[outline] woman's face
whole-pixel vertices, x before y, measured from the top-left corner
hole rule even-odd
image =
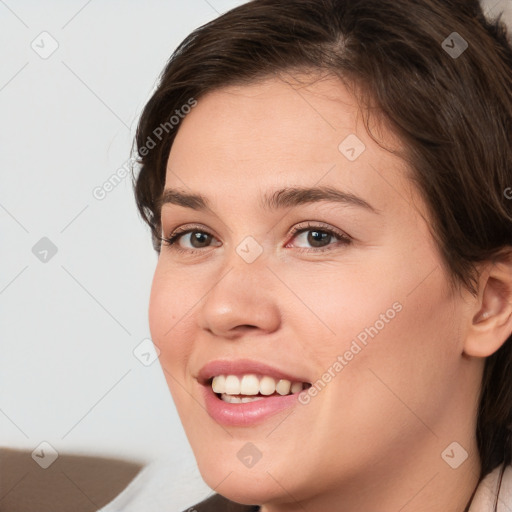
[[[418,467],[418,490],[433,474],[453,471],[440,455],[454,440],[464,447],[472,426],[477,385],[473,383],[463,353],[462,319],[468,312],[462,299],[451,294],[447,275],[428,228],[425,204],[407,179],[404,161],[377,145],[367,133],[356,101],[340,81],[329,77],[306,86],[271,79],[253,85],[224,88],[203,97],[182,122],[169,157],[165,188],[183,194],[202,195],[205,206],[196,198],[179,202],[177,194],[168,193],[162,212],[163,237],[171,237],[177,228],[189,232],[175,239],[173,245],[163,245],[154,277],[150,305],[150,327],[172,395],[204,480],[218,492],[235,501],[255,504],[305,500],[373,478],[375,490]],[[398,144],[383,128],[377,132],[386,145]],[[212,391],[211,376],[232,376],[216,379],[217,395]]]

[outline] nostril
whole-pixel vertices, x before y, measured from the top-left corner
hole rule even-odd
[[[257,328],[256,326],[248,324],[244,324],[236,327],[236,330],[247,331],[251,331]]]

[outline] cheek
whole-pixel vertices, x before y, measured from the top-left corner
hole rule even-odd
[[[149,325],[152,339],[156,347],[160,350],[159,361],[162,371],[176,408],[182,418],[187,417],[193,410],[195,402],[190,399],[190,395],[185,390],[190,385],[189,362],[193,347],[190,341],[194,339],[191,333],[186,331],[191,322],[188,318],[194,302],[185,284],[180,282],[175,272],[168,272],[160,262],[157,266],[153,280],[150,297],[149,308]]]
[[[329,272],[329,279],[310,279],[294,285],[298,295],[308,298],[318,316],[329,327],[329,331],[308,314],[302,317],[301,340],[309,340],[306,349],[307,357],[316,364],[318,383],[318,397],[323,396],[329,403],[328,411],[341,434],[346,434],[351,424],[334,421],[350,410],[353,418],[365,418],[364,425],[373,425],[367,435],[373,435],[382,418],[388,418],[389,425],[407,424],[416,421],[408,408],[424,411],[425,415],[434,418],[451,394],[461,350],[455,319],[460,316],[448,286],[448,278],[432,251],[424,251],[419,258],[412,258],[409,251],[380,256],[373,264],[345,260],[343,269]],[[355,434],[363,425],[354,420]],[[321,399],[312,397],[310,401],[320,403]],[[315,332],[324,334],[315,338]],[[410,425],[413,432],[417,425]]]
[[[359,349],[352,344],[355,339],[363,349],[373,338],[380,337],[401,314],[403,307],[401,303],[400,282],[392,268],[388,268],[384,272],[381,258],[380,265],[362,261],[358,253],[357,257],[345,256],[341,265],[337,263],[323,267],[318,266],[313,272],[294,268],[282,268],[278,274],[294,293],[289,294],[285,288],[281,299],[286,301],[281,304],[285,316],[289,321],[289,325],[295,332],[294,338],[308,359],[313,362],[316,371],[326,370],[335,362],[338,355],[342,355],[352,348],[355,353]],[[349,352],[348,358],[356,358]]]
[[[187,321],[188,315],[193,308],[194,301],[192,295],[186,291],[191,289],[179,281],[176,273],[167,271],[164,266],[159,260],[153,279],[149,304],[149,324],[152,340],[160,351],[159,360],[172,392],[176,384],[171,375],[182,382],[186,372],[188,357],[193,347],[186,341],[193,339],[192,335],[187,335],[186,328],[191,323]]]
[[[331,368],[339,355],[343,362],[337,365],[336,379],[318,394],[329,395],[330,413],[335,417],[344,417],[350,410],[350,418],[358,418],[352,422],[331,422],[341,435],[358,437],[363,432],[377,443],[378,437],[391,444],[395,432],[409,432],[414,440],[415,435],[429,435],[429,432],[411,411],[419,411],[422,419],[427,425],[434,425],[451,397],[460,354],[454,304],[446,288],[444,277],[437,270],[429,279],[411,293],[412,286],[404,281],[403,291],[399,293],[386,292],[377,299],[370,292],[363,308],[344,300],[346,308],[338,317],[337,330],[340,334],[334,343],[329,343],[329,349],[324,350],[324,372]],[[375,425],[386,425],[386,429],[377,429]],[[362,299],[362,294],[354,297]]]

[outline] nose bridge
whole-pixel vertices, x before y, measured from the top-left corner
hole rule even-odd
[[[253,236],[246,236],[226,254],[219,276],[218,284],[212,289],[216,296],[216,300],[222,300],[228,303],[236,299],[239,304],[252,302],[257,296],[261,300],[265,294],[269,300],[272,294],[268,288],[261,285],[272,275],[267,268],[268,260],[268,252],[264,251],[263,246]],[[266,289],[269,294],[263,293]]]
[[[201,306],[201,322],[203,327],[218,335],[227,336],[237,327],[250,325],[266,331],[271,331],[277,328],[280,323],[280,315],[275,287],[267,284],[269,280],[275,279],[267,267],[268,260],[261,244],[251,236],[247,236],[226,256],[214,285],[207,294]]]

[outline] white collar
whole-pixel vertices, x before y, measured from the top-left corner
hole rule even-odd
[[[495,498],[498,491],[499,477],[503,466],[500,465],[487,475],[480,483],[477,488],[468,512],[493,512],[494,508]],[[508,465],[505,470],[502,481],[499,495],[497,512],[510,512],[512,509],[512,466]]]

